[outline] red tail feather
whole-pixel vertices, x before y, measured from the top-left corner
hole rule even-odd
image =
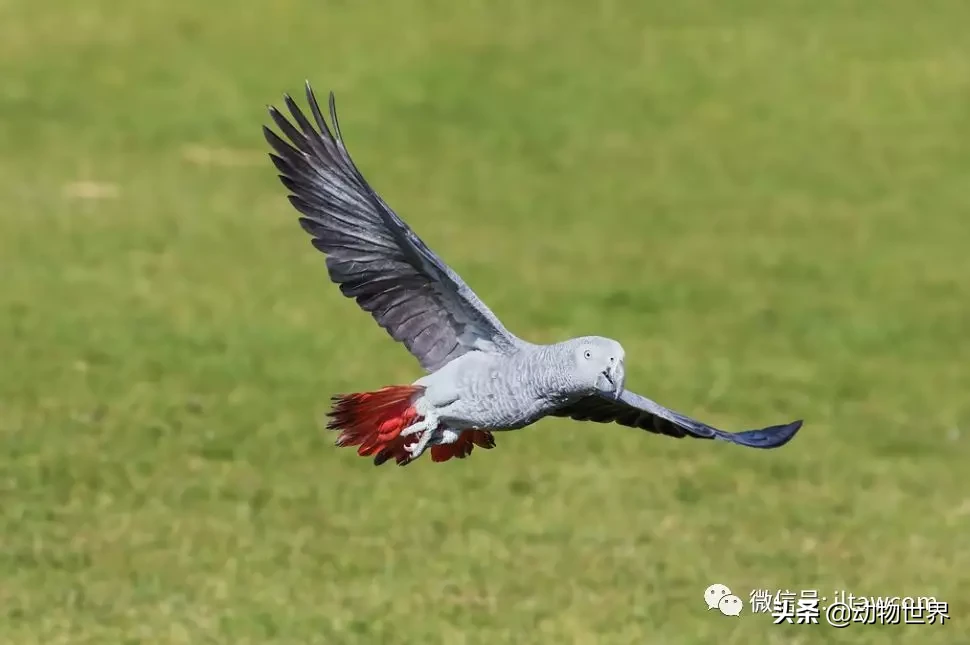
[[[413,406],[414,399],[424,389],[417,386],[388,386],[374,392],[356,393],[334,397],[334,403],[327,428],[340,431],[336,443],[339,447],[358,446],[357,453],[362,456],[374,456],[374,465],[380,465],[393,458],[400,465],[409,462],[410,456],[405,447],[418,440],[418,435],[400,437],[401,431],[421,419]],[[454,458],[462,459],[468,456],[475,445],[485,449],[492,449],[496,443],[490,431],[473,429],[462,431],[456,443],[432,446],[430,450],[433,462],[442,462]]]
[[[374,392],[356,393],[334,397],[334,406],[328,415],[331,419],[327,428],[341,431],[336,442],[339,447],[358,446],[358,454],[362,456],[375,456],[375,464],[379,465],[393,457],[400,465],[410,458],[404,447],[417,439],[416,435],[400,437],[400,432],[420,419],[413,405],[414,397],[424,389],[417,386],[388,386]]]
[[[461,432],[456,442],[451,444],[435,445],[431,447],[432,461],[441,462],[454,458],[465,459],[472,451],[474,446],[478,445],[484,449],[492,449],[495,445],[494,437],[490,431],[472,429]]]

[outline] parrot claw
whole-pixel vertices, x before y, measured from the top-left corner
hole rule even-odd
[[[434,434],[434,431],[431,427],[423,431],[417,442],[405,446],[405,450],[410,454],[410,461],[416,459],[427,449]]]
[[[431,443],[438,425],[437,418],[427,415],[422,421],[415,423],[401,431],[400,436],[405,437],[420,433],[419,437],[417,441],[404,447],[410,456],[407,464],[421,456]]]
[[[407,437],[416,434],[425,432],[431,428],[430,424],[425,420],[413,424],[403,429],[400,433],[400,437]]]

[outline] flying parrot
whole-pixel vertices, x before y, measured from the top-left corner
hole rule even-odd
[[[494,448],[494,432],[524,428],[545,417],[569,417],[576,420],[619,424],[677,438],[689,437],[719,440],[754,448],[776,448],[788,442],[801,427],[801,421],[737,433],[725,432],[664,407],[625,388],[625,352],[619,341],[591,335],[545,345],[533,344],[511,334],[463,280],[414,233],[369,185],[347,151],[337,118],[333,92],[329,93],[329,127],[309,83],[305,94],[316,129],[288,94],[283,96],[293,122],[272,106],[269,114],[289,143],[264,125],[263,132],[273,151],[269,155],[314,247],[325,254],[329,277],[385,330],[413,354],[427,374],[408,385],[388,385],[377,390],[334,396],[327,429],[338,431],[336,446],[357,446],[357,452],[380,465],[393,458],[399,466],[409,464],[429,449],[434,462],[467,457],[475,447]]]

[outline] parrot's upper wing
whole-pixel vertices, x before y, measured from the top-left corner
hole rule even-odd
[[[403,342],[426,370],[433,371],[460,355],[475,348],[504,353],[520,343],[450,267],[432,252],[367,183],[352,160],[344,144],[337,119],[333,92],[329,98],[331,133],[308,82],[305,93],[318,130],[314,128],[289,96],[283,97],[297,127],[275,108],[270,108],[271,117],[292,145],[264,126],[264,135],[276,153],[270,155],[284,185],[291,191],[290,202],[301,213],[300,224],[313,237],[312,244],[327,255],[326,262],[331,279],[338,284],[343,294],[354,299],[396,340]]]
[[[644,397],[625,390],[616,400],[595,395],[588,396],[560,407],[550,415],[603,423],[615,422],[622,425],[679,438],[688,436],[696,438],[721,440],[753,448],[774,448],[784,445],[795,435],[802,425],[802,421],[755,430],[733,433],[723,431],[670,410]]]

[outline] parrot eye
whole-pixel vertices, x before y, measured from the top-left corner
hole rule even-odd
[[[591,359],[592,355],[591,351],[590,350],[586,350],[584,353],[584,358],[588,360]]]

